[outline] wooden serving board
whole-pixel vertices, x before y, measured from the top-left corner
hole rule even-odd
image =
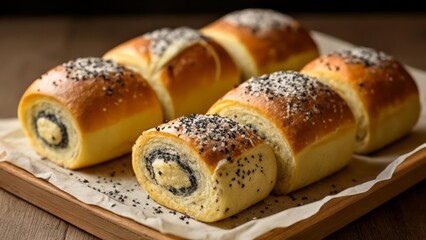
[[[0,162],[0,187],[25,200],[90,233],[103,239],[179,239],[175,236],[162,234],[155,230],[140,224],[132,220],[117,215],[99,207],[85,204],[68,194],[63,192],[51,184],[35,177],[29,173],[7,162]],[[259,239],[307,239],[317,239],[322,238],[332,233],[417,183],[425,179],[426,175],[426,149],[422,149],[399,165],[391,179],[377,183],[373,188],[366,192],[361,194],[333,199],[325,204],[318,213],[307,219],[286,228],[278,228],[263,235]]]

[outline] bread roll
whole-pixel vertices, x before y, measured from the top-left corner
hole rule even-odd
[[[305,29],[294,19],[279,12],[267,9],[246,9],[231,13],[201,29],[204,34],[219,42],[232,56],[244,73],[244,80],[250,77],[273,72],[280,70],[300,70],[307,63],[318,56],[318,50],[316,44]]]
[[[240,72],[226,51],[215,42],[201,35],[198,31],[184,27],[172,30],[165,28],[148,33],[121,44],[104,55],[105,59],[110,59],[133,68],[144,76],[155,91],[162,105],[167,120],[192,113],[203,113],[219,98],[240,81]]]
[[[278,194],[283,194],[296,190],[322,178],[342,168],[350,161],[355,143],[356,124],[350,109],[342,98],[327,86],[312,78],[298,73],[290,72],[279,72],[259,77],[254,77],[228,93],[210,108],[209,113],[216,113],[250,127],[272,146],[275,152],[278,168],[277,183],[273,191]]]
[[[134,142],[143,130],[150,128],[162,122],[162,116],[161,107],[153,91],[140,75],[120,65],[97,58],[80,58],[74,61],[67,62],[52,69],[31,84],[22,97],[19,105],[18,116],[24,131],[32,145],[39,154],[60,165],[71,169],[75,169],[99,163],[129,152]]]
[[[231,120],[214,115],[192,115],[179,118],[143,133],[134,146],[132,159],[134,171],[139,182],[152,199],[167,207],[178,211],[200,221],[211,222],[223,219],[239,212],[268,196],[275,183],[276,177],[276,161],[272,149],[255,135],[251,130]]]
[[[359,47],[353,49],[334,52],[316,59],[303,68],[302,72],[308,75],[314,76],[334,89],[345,99],[355,115],[358,124],[356,149],[356,153],[369,153],[386,145],[407,134],[417,121],[420,113],[420,102],[418,89],[413,79],[400,63],[392,57],[370,48]]]

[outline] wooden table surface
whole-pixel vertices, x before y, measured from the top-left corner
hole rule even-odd
[[[200,15],[154,15],[138,16],[50,17],[10,17],[0,16],[0,118],[14,118],[20,97],[28,85],[47,70],[65,61],[79,57],[98,56],[119,43],[145,32],[164,27],[188,26],[198,28],[216,19],[218,15],[198,14]],[[380,49],[394,56],[404,63],[421,69],[426,70],[426,15],[416,14],[353,14],[347,15],[335,14],[331,15],[317,14],[293,14],[307,28],[329,34],[356,44]],[[426,185],[423,181],[369,213],[327,237],[327,239],[426,239]],[[14,196],[0,188],[0,239],[97,239],[97,238],[50,214]]]

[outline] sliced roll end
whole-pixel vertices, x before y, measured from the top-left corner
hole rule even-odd
[[[97,58],[81,58],[63,64],[54,68],[32,83],[22,97],[19,105],[18,116],[24,131],[33,147],[39,154],[56,163],[67,168],[74,169],[85,167],[109,160],[129,152],[140,132],[161,123],[162,119],[161,107],[153,91],[140,75],[115,63]]]
[[[232,121],[214,116],[191,115],[173,121],[146,132],[139,138],[133,148],[133,154],[132,158],[134,171],[139,182],[152,199],[165,206],[185,214],[200,221],[211,222],[220,220],[235,214],[245,209],[268,196],[275,184],[276,174],[276,168],[275,157],[271,148],[259,139],[249,130]],[[229,131],[228,135],[219,135],[219,132]],[[193,128],[208,129],[208,131],[200,131]]]
[[[29,138],[31,144],[39,154],[60,165],[68,168],[72,167],[72,163],[78,156],[80,152],[80,147],[81,137],[78,133],[78,128],[74,118],[71,115],[60,103],[51,98],[39,96],[34,101],[29,98],[23,99],[20,103],[18,111],[18,117],[24,132]]]

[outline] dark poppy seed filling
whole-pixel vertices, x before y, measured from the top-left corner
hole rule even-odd
[[[185,173],[188,178],[190,185],[187,187],[181,187],[165,186],[169,191],[175,195],[180,196],[187,196],[192,194],[198,188],[197,180],[195,176],[194,172],[190,166],[182,161],[180,156],[176,153],[169,150],[160,149],[162,150],[156,150],[152,152],[147,156],[145,158],[146,168],[148,171],[152,180],[154,180],[156,184],[159,184],[157,179],[158,175],[164,174],[160,171],[156,172],[154,169],[154,164],[155,160],[161,160],[165,162],[163,163],[168,163],[175,162],[180,169]]]
[[[41,110],[36,117],[33,117],[33,122],[36,136],[45,144],[50,147],[55,148],[67,148],[69,140],[68,139],[68,135],[66,126],[54,115]],[[50,126],[50,131],[45,128],[49,128]],[[43,127],[45,129],[39,129]]]

